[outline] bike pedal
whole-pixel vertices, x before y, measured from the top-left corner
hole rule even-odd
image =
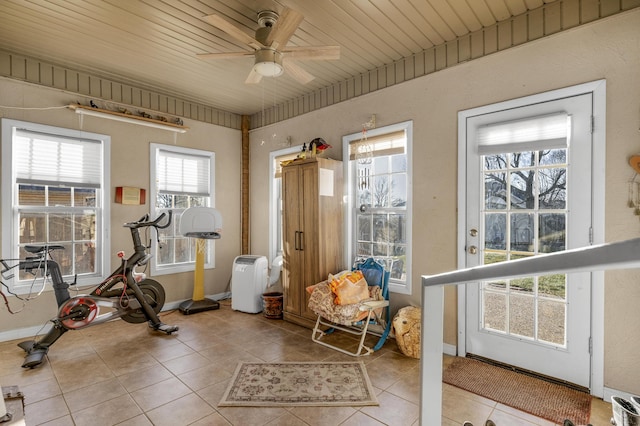
[[[169,335],[179,330],[179,326],[171,325],[163,324],[165,323],[154,324],[150,322],[148,326],[154,329],[154,330],[161,331]]]

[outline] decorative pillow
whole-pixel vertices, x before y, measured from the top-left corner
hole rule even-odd
[[[335,296],[335,303],[339,305],[347,305],[357,303],[370,297],[368,286],[366,281],[361,271],[357,270],[339,274],[339,276],[329,276],[331,289]]]

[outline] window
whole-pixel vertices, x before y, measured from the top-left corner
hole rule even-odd
[[[179,234],[180,217],[183,211],[190,207],[214,207],[214,166],[215,154],[211,152],[158,144],[151,144],[150,158],[152,214],[154,218],[165,212],[171,211],[173,216],[171,226],[159,230],[159,244],[155,246],[152,262],[152,273],[156,275],[194,270],[198,239],[185,237]],[[205,240],[205,268],[214,268],[214,243],[210,240]]]
[[[281,177],[282,169],[280,165],[282,161],[291,160],[296,158],[300,151],[300,147],[293,147],[272,152],[270,156],[270,162],[271,166],[270,171],[270,191],[271,195],[270,202],[270,259],[273,260],[277,255],[282,255],[283,251],[282,243],[283,239],[282,235],[282,181]]]
[[[89,284],[106,274],[102,267],[108,264],[110,246],[106,230],[109,214],[108,192],[110,167],[109,162],[110,140],[108,136],[6,119],[2,119],[2,193],[11,195],[2,206],[3,240],[3,257],[15,259],[26,257],[25,245],[55,244],[64,246],[65,250],[55,252],[54,257],[60,266],[63,277],[77,276],[78,284]],[[11,282],[12,291],[26,293],[32,290],[33,276],[21,271]]]
[[[348,238],[346,250],[349,264],[361,258],[373,257],[384,262],[390,273],[390,290],[398,293],[411,294],[410,280],[411,214],[411,167],[410,160],[412,121],[399,124],[362,133],[345,136],[343,140],[344,158],[348,168],[345,174],[347,178],[348,210]]]

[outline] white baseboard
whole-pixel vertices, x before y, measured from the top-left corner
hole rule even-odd
[[[49,323],[44,326],[34,326],[11,330],[3,332],[0,332],[0,342],[9,341],[19,339],[30,338],[32,339],[36,336],[41,336],[47,333],[51,328],[53,324]]]
[[[0,342],[4,342],[18,339],[33,338],[36,336],[41,336],[47,333],[52,328],[52,323],[48,322],[44,327],[41,325],[27,327],[0,332]],[[168,311],[178,309],[179,306],[184,300],[177,301],[166,303],[163,307],[162,311]],[[215,300],[222,300],[231,297],[231,293],[229,292],[212,295],[206,297]]]
[[[448,343],[443,343],[443,353],[447,355],[456,356],[457,354],[457,349],[456,345],[446,344]]]

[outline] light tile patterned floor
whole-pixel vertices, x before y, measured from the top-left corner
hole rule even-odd
[[[63,335],[50,349],[48,360],[34,370],[21,369],[23,353],[16,345],[19,341],[0,343],[0,383],[5,386],[18,385],[25,396],[27,425],[77,426],[208,425],[419,425],[419,361],[404,356],[398,351],[394,340],[389,340],[382,349],[371,356],[363,358],[381,406],[365,407],[319,407],[271,408],[217,407],[218,403],[239,361],[337,361],[355,359],[311,342],[310,330],[279,320],[266,319],[261,315],[232,311],[226,301],[220,310],[184,315],[175,311],[162,314],[163,322],[180,325],[180,332],[171,336],[154,333],[144,324],[129,324],[119,320]],[[551,423],[443,383],[443,412],[442,425],[459,426],[466,420],[482,426],[489,417],[499,425],[551,425]],[[591,420],[594,426],[610,424],[611,405],[594,398]]]

